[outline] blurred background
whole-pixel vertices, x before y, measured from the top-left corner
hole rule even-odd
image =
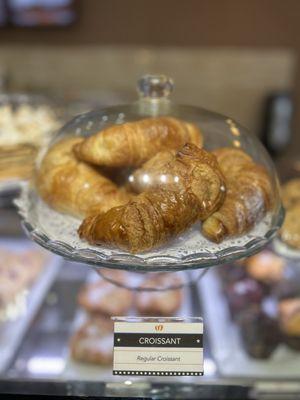
[[[238,387],[256,388],[257,382],[273,382],[265,391],[273,394],[279,389],[275,382],[300,383],[300,261],[283,257],[271,246],[258,256],[243,262],[213,269],[202,280],[184,288],[145,296],[110,285],[90,269],[78,264],[71,263],[38,248],[25,237],[12,201],[18,190],[19,181],[31,177],[37,151],[43,144],[44,136],[52,135],[62,124],[75,115],[93,108],[130,102],[136,99],[135,83],[144,73],[164,73],[175,80],[174,101],[199,106],[233,117],[261,139],[274,159],[283,183],[300,175],[300,22],[300,0],[184,0],[0,0],[0,347],[3,351],[0,362],[0,390],[23,392],[24,382],[30,383],[27,392],[52,393],[48,383],[54,380],[62,385],[58,392],[65,393],[67,381],[79,381],[81,394],[100,393],[99,382],[112,382],[111,369],[111,332],[110,315],[203,315],[208,324],[205,333],[205,379],[218,386],[225,381]],[[108,308],[109,297],[92,304],[88,298],[108,285],[108,293],[116,299],[117,309]],[[112,275],[124,285],[140,280],[136,276],[128,274]],[[299,386],[284,387],[297,397],[300,392]],[[296,313],[297,321],[292,328],[285,322]],[[184,395],[180,388],[170,388],[179,399]],[[184,384],[199,383],[199,379],[181,379]],[[220,388],[220,398],[230,398],[229,392]],[[179,283],[185,283],[185,274],[177,276]],[[151,275],[145,284],[153,283]],[[14,113],[20,107],[20,114]]]
[[[257,134],[262,134],[266,101],[271,96],[282,92],[291,94],[296,106],[290,149],[296,150],[294,144],[300,145],[297,132],[300,126],[300,115],[297,111],[297,101],[300,97],[300,71],[297,61],[300,49],[298,16],[300,11],[300,3],[296,0],[239,1],[235,0],[219,1],[188,0],[183,3],[170,0],[159,1],[117,0],[91,0],[87,1],[73,0],[34,1],[1,0],[2,25],[0,35],[1,77],[10,89],[21,91],[49,91],[72,97],[81,96],[100,99],[105,103],[124,102],[135,98],[134,85],[137,78],[146,72],[162,72],[172,77],[176,84],[175,98],[182,103],[199,105],[233,117]]]

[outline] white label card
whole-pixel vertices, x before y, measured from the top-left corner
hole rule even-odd
[[[114,324],[114,350],[113,375],[141,375],[164,376],[192,376],[203,375],[203,322],[197,322],[190,323],[182,322],[122,322],[116,321]]]

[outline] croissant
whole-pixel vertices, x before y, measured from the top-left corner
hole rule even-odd
[[[242,234],[246,232],[252,228],[256,222],[260,220],[263,216],[272,206],[272,200],[273,190],[269,175],[264,167],[254,163],[250,156],[238,149],[225,148],[214,151],[222,171],[226,179],[227,194],[224,202],[221,207],[206,220],[202,225],[202,233],[209,239],[215,242],[219,243],[227,237]]]
[[[79,159],[101,166],[118,167],[128,166],[135,167],[139,166],[152,157],[159,151],[172,149],[178,150],[186,143],[193,143],[202,147],[202,136],[196,125],[177,119],[169,117],[159,117],[157,118],[148,118],[137,121],[112,126],[101,131],[74,146],[74,151]]]
[[[143,164],[141,168],[135,170],[129,177],[129,188],[136,192],[140,193],[152,187],[154,187],[163,183],[167,184],[174,181],[174,176],[168,172],[168,177],[165,173],[166,166],[174,157],[177,151],[173,150],[166,150],[159,153]]]
[[[55,144],[46,154],[42,161],[39,169],[36,173],[36,186],[39,193],[46,203],[58,211],[81,217],[95,213],[104,212],[111,208],[128,202],[131,196],[124,190],[119,189],[114,183],[102,175],[94,168],[76,159],[72,149],[74,145],[80,143],[83,139],[73,137],[61,141]]]
[[[161,184],[138,195],[126,205],[113,208],[106,213],[85,219],[79,229],[79,236],[94,244],[109,244],[128,250],[133,253],[149,250],[164,243],[169,239],[184,231],[199,219],[205,219],[221,205],[225,196],[225,188],[224,179],[217,162],[215,156],[192,144],[187,144],[173,158],[170,162],[165,165],[164,170],[174,177],[178,178],[168,185]]]

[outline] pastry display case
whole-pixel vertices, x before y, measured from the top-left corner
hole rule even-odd
[[[169,272],[213,266],[255,253],[271,240],[282,223],[283,215],[276,172],[271,160],[259,141],[234,120],[201,108],[174,104],[169,99],[173,86],[172,80],[163,76],[145,76],[138,83],[140,99],[132,104],[82,114],[67,123],[49,145],[39,154],[36,181],[23,186],[20,198],[16,201],[25,229],[31,238],[44,247],[71,260],[99,267],[134,270],[139,272],[162,271]]]
[[[173,83],[169,78],[158,76],[145,76],[138,83],[140,98],[136,103],[89,112],[76,117],[68,123],[40,149],[36,162],[34,179],[22,184],[21,194],[15,201],[27,239],[20,233],[21,245],[13,243],[16,259],[23,258],[23,246],[32,246],[47,255],[47,266],[26,289],[28,301],[25,317],[19,316],[3,325],[17,333],[7,338],[9,353],[0,371],[0,389],[5,394],[47,394],[51,396],[85,396],[121,398],[243,399],[278,398],[296,398],[300,395],[299,310],[300,288],[299,261],[277,254],[274,238],[281,228],[284,216],[277,173],[272,161],[258,140],[233,119],[197,107],[176,105],[170,99]],[[113,374],[113,317],[123,320],[131,320],[168,318],[183,321],[192,317],[203,320],[203,376],[122,376]],[[9,278],[12,292],[20,293],[24,288],[17,279]],[[0,286],[0,295],[7,292]]]

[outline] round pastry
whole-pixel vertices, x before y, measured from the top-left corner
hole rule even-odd
[[[265,250],[251,257],[246,260],[246,266],[248,274],[253,278],[264,283],[268,284],[280,281],[283,277],[285,265],[284,259],[276,255],[269,250]]]
[[[102,280],[94,283],[88,284],[80,291],[78,298],[79,304],[88,312],[92,314],[100,314],[110,316],[121,316],[126,314],[132,305],[133,299],[132,293],[126,289],[118,287],[106,281]]]
[[[282,190],[281,195],[284,207],[288,208],[294,205],[295,203],[300,202],[300,178],[295,178],[290,180],[282,186]]]
[[[280,334],[276,320],[271,318],[267,315],[258,307],[251,307],[241,314],[238,321],[240,326],[242,340],[246,351],[252,358],[265,359],[269,358],[280,342]]]
[[[182,289],[170,289],[172,290],[152,291],[145,291],[139,292],[136,296],[136,307],[140,315],[147,316],[171,316],[175,314],[181,306],[182,302]],[[150,279],[146,280],[142,287],[149,288],[158,287],[162,285],[166,286],[166,281],[169,286],[176,286],[180,284],[180,281],[178,277],[173,277],[169,274],[162,274],[155,278]]]
[[[300,250],[300,201],[289,208],[287,209],[285,219],[282,227],[280,231],[280,235],[283,242],[292,247]]]
[[[113,322],[109,319],[101,318],[92,318],[85,323],[75,332],[70,341],[70,349],[73,359],[81,362],[104,365],[108,365],[112,363],[113,353],[113,336],[112,332],[113,328]]]
[[[278,306],[280,325],[281,329],[286,335],[291,336],[295,336],[300,338],[300,296],[299,298],[287,299],[280,301]]]

